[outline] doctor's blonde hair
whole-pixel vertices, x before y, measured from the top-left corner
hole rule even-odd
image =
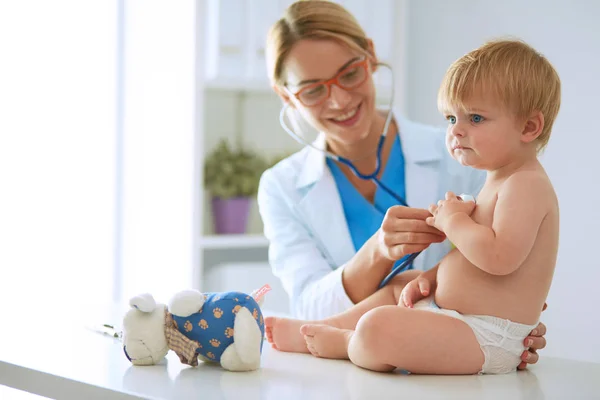
[[[287,8],[283,17],[273,24],[268,33],[266,47],[266,58],[268,74],[272,85],[284,86],[283,76],[285,60],[295,43],[303,39],[334,40],[367,56],[369,55],[369,41],[364,31],[352,14],[339,4],[323,0],[306,0],[295,2]]]
[[[450,66],[443,79],[438,95],[438,109],[444,114],[453,106],[466,110],[469,101],[473,95],[481,93],[495,97],[505,108],[520,118],[525,119],[538,110],[544,118],[544,125],[541,133],[536,140],[538,152],[544,149],[548,142],[553,124],[560,108],[561,98],[561,84],[559,76],[549,61],[541,54],[527,44],[519,40],[493,40],[461,57]]]

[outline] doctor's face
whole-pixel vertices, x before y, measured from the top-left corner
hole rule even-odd
[[[371,59],[332,40],[312,40],[304,39],[295,44],[286,59],[283,73],[287,90],[283,94],[284,99],[300,112],[303,118],[317,130],[325,132],[328,139],[348,145],[358,142],[368,136],[375,113],[375,89],[371,74],[372,68]]]
[[[463,165],[486,170],[495,170],[513,161],[518,154],[522,146],[520,125],[516,117],[497,102],[484,100],[485,96],[474,96],[462,107],[452,107],[444,113],[448,123],[446,141],[447,149],[453,157]]]

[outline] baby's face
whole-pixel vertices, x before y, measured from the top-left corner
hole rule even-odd
[[[446,139],[447,149],[453,157],[463,165],[486,170],[495,170],[513,161],[521,147],[521,127],[516,117],[497,102],[491,101],[478,96],[467,102],[465,109],[458,107],[451,107],[445,114],[448,124]]]

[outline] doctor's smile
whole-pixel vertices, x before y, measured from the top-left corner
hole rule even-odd
[[[336,117],[328,119],[331,121],[341,126],[350,127],[357,123],[360,117],[360,111],[362,103],[355,107],[351,108],[350,111]]]

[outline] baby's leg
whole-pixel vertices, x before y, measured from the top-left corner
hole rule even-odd
[[[344,312],[323,320],[315,321],[270,317],[265,318],[265,331],[267,339],[272,346],[278,350],[291,352],[309,352],[306,346],[303,334],[300,333],[300,326],[307,324],[322,324],[344,329],[354,329],[359,319],[367,312],[377,307],[384,305],[397,305],[400,294],[405,285],[417,276],[421,271],[410,270],[402,273],[398,275],[387,285],[370,296]]]
[[[403,307],[386,306],[375,309],[365,314],[358,323],[355,332],[348,342],[348,358],[357,366],[376,371],[390,371],[398,368],[421,374],[475,374],[481,371],[485,359],[472,329],[464,321],[445,315],[423,310],[408,309]]]

